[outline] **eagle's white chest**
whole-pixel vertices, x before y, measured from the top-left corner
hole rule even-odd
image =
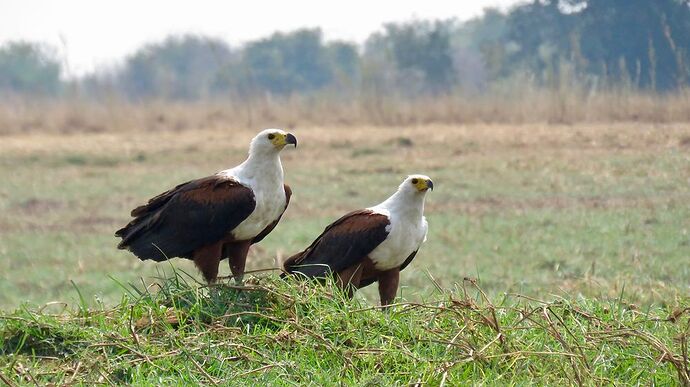
[[[242,164],[232,169],[220,172],[252,190],[255,201],[255,208],[249,216],[230,232],[235,240],[249,240],[254,238],[279,217],[285,209],[286,197],[283,182],[283,171],[277,154],[272,158],[264,157],[257,160],[250,158]]]
[[[238,225],[232,232],[233,237],[237,240],[248,240],[254,238],[279,217],[285,208],[286,199],[283,185],[281,184],[268,188],[260,187],[249,187],[253,189],[256,204],[255,208],[248,218]]]
[[[386,270],[398,267],[407,259],[409,255],[420,248],[421,244],[425,241],[428,227],[426,219],[422,216],[398,216],[394,213],[389,213],[390,225],[386,228],[389,233],[386,239],[369,254],[369,256],[378,270]]]

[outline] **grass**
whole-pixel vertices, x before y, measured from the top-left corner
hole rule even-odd
[[[113,232],[128,221],[128,211],[148,198],[184,180],[202,176],[240,163],[255,130],[207,124],[191,113],[187,119],[196,130],[152,130],[132,113],[130,130],[119,130],[120,121],[103,120],[103,131],[64,133],[50,129],[3,135],[0,142],[0,311],[0,373],[8,384],[222,384],[232,380],[240,384],[457,384],[687,384],[687,345],[690,280],[690,187],[689,125],[682,123],[429,125],[398,127],[348,126],[309,126],[293,128],[301,147],[284,151],[283,162],[294,196],[286,215],[273,233],[250,251],[249,270],[271,269],[277,260],[304,247],[331,221],[347,211],[377,203],[389,195],[407,173],[426,173],[434,179],[436,190],[428,196],[426,214],[430,224],[428,241],[401,278],[400,304],[385,314],[373,307],[378,300],[375,289],[365,289],[350,303],[332,289],[285,283],[269,273],[258,276],[246,290],[225,286],[209,290],[195,283],[199,275],[188,261],[142,262],[117,248]],[[224,263],[220,274],[230,272]]]
[[[293,187],[294,199],[277,229],[250,252],[249,269],[273,268],[275,261],[304,247],[331,221],[347,211],[377,203],[389,195],[408,173],[428,173],[438,188],[428,196],[426,212],[430,225],[429,237],[410,269],[403,272],[402,293],[413,298],[431,289],[424,272],[429,271],[443,287],[450,288],[466,277],[478,278],[491,298],[510,291],[545,299],[579,294],[603,299],[617,298],[623,290],[627,301],[643,305],[672,306],[690,291],[690,235],[690,187],[690,163],[686,140],[690,135],[690,126],[679,124],[655,126],[631,123],[591,125],[494,125],[395,127],[307,127],[294,129],[301,147],[283,152],[286,181]],[[109,276],[130,284],[170,271],[171,266],[139,261],[130,254],[115,249],[114,231],[128,221],[128,211],[148,198],[180,182],[235,165],[241,161],[254,130],[210,128],[196,131],[79,133],[71,134],[33,133],[3,136],[0,146],[0,309],[14,308],[23,301],[39,306],[55,300],[74,302],[73,280],[91,303],[96,297],[109,305],[119,301],[122,292]],[[176,260],[171,265],[196,273],[188,261]],[[365,295],[375,301],[375,291],[366,291]],[[222,274],[230,271],[223,263]]]
[[[286,282],[270,276],[253,277],[244,288],[225,285],[205,289],[180,273],[149,288],[130,288],[115,307],[100,305],[91,309],[51,305],[42,310],[23,308],[0,319],[0,374],[6,384],[105,384],[162,385],[175,384],[292,385],[517,385],[531,384],[570,385],[659,385],[690,384],[687,347],[690,330],[690,303],[673,309],[657,307],[640,310],[619,301],[592,301],[584,298],[560,299],[549,302],[509,294],[491,302],[475,281],[465,280],[453,291],[438,290],[422,302],[400,302],[384,313],[360,299],[348,302],[330,283],[325,286]]]
[[[155,131],[183,131],[205,129],[243,128],[252,130],[263,127],[348,126],[408,126],[442,124],[450,125],[515,124],[539,124],[545,122],[556,124],[595,124],[605,122],[638,122],[648,124],[690,122],[690,89],[684,88],[665,94],[647,92],[623,87],[593,88],[587,87],[588,81],[573,79],[550,88],[540,87],[527,80],[513,84],[497,85],[478,93],[456,91],[450,95],[406,97],[391,91],[380,91],[356,93],[326,91],[314,94],[285,97],[258,94],[254,97],[230,97],[226,99],[178,102],[167,101],[127,102],[115,96],[99,103],[77,95],[60,100],[22,99],[5,98],[0,105],[0,134],[34,133],[93,133]]]

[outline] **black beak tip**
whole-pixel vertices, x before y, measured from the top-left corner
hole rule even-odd
[[[428,184],[427,184],[429,189],[432,191],[433,191],[434,185],[432,180],[428,180]]]
[[[289,144],[293,144],[295,147],[296,149],[297,145],[297,140],[295,136],[293,134],[289,133],[288,133],[286,137],[286,143]]]

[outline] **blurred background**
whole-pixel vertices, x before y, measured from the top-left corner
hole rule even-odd
[[[114,230],[127,222],[129,209],[179,182],[209,174],[242,162],[250,136],[263,127],[283,127],[295,131],[301,147],[284,155],[287,180],[296,196],[281,226],[252,253],[250,268],[270,267],[279,258],[301,248],[341,212],[374,204],[387,196],[407,173],[427,173],[439,184],[427,207],[431,228],[429,242],[403,277],[403,294],[414,298],[433,290],[429,277],[450,288],[465,276],[478,277],[492,295],[513,291],[544,297],[565,293],[610,297],[627,296],[636,303],[668,302],[690,290],[689,190],[690,95],[690,0],[493,0],[466,2],[430,1],[365,2],[255,1],[240,5],[218,1],[0,1],[0,306],[12,307],[23,301],[39,303],[75,297],[72,281],[88,295],[115,302],[122,291],[118,284],[148,279],[171,267],[146,263],[115,249]],[[176,260],[174,264],[196,273],[187,263]]]
[[[214,101],[231,107],[233,124],[254,127],[268,121],[282,122],[407,124],[416,122],[557,121],[616,119],[675,120],[688,118],[686,106],[667,106],[688,98],[684,92],[690,78],[690,12],[687,0],[549,0],[528,2],[487,0],[464,5],[432,0],[421,7],[410,0],[394,6],[353,2],[325,6],[303,1],[289,5],[260,1],[238,7],[220,2],[120,2],[116,3],[77,1],[61,2],[35,1],[3,3],[0,18],[0,93],[6,110],[18,102],[56,100],[110,105],[160,101],[191,103]],[[19,123],[0,121],[0,133],[32,129],[31,121]],[[102,130],[101,124],[72,122],[68,129]],[[652,92],[666,96],[661,107],[647,99]]]

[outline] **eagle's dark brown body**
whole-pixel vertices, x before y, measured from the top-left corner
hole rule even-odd
[[[416,255],[416,251],[409,256],[401,266],[386,270],[378,270],[368,255],[372,251],[388,237],[387,227],[390,223],[387,216],[367,210],[358,210],[345,215],[327,227],[321,235],[308,247],[303,251],[287,258],[283,264],[283,268],[286,273],[300,275],[312,278],[322,278],[332,274],[341,286],[348,289],[348,295],[352,296],[355,290],[369,285],[378,281],[381,304],[388,305],[393,301],[397,292],[399,280],[399,272],[407,266]]]
[[[254,210],[256,204],[252,190],[231,178],[221,175],[214,175],[184,183],[151,199],[148,203],[134,209],[131,214],[134,218],[128,225],[117,231],[115,235],[122,238],[117,248],[129,250],[142,260],[150,260],[161,261],[176,257],[192,259],[208,282],[216,281],[220,261],[228,257],[233,276],[241,276],[244,272],[246,258],[250,246],[260,241],[273,230],[281,218],[282,214],[259,234],[251,239],[245,240],[236,240],[232,234],[232,230],[245,220]],[[284,185],[285,195],[285,208],[287,208],[291,194],[290,186]]]

